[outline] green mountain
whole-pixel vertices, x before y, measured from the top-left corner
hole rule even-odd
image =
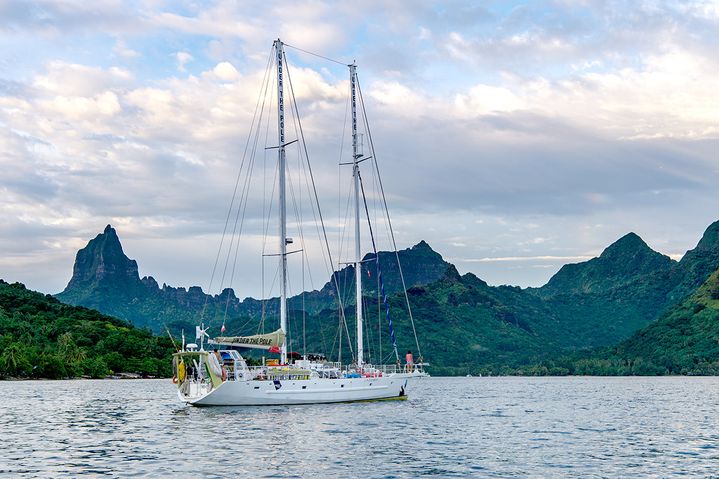
[[[588,375],[658,375],[671,374],[694,375],[719,375],[719,268],[693,293],[669,309],[660,318],[639,330],[617,345],[577,353],[543,361],[532,367],[523,369],[525,374],[548,374],[551,369],[567,374]]]
[[[629,233],[605,249],[600,256],[582,263],[564,265],[545,286],[531,291],[541,298],[556,315],[559,320],[557,332],[561,334],[559,341],[568,348],[584,348],[614,344],[650,322],[671,303],[667,293],[675,287],[679,277],[676,271],[678,264],[666,256],[654,251],[636,234]]]
[[[410,298],[427,359],[451,373],[492,371],[496,373],[516,371],[523,366],[562,356],[575,350],[580,357],[592,348],[615,345],[651,323],[659,316],[697,289],[692,289],[698,278],[707,278],[719,265],[719,223],[714,223],[707,230],[698,245],[679,262],[654,251],[633,232],[611,244],[599,257],[582,263],[564,266],[543,288],[491,287],[472,274],[460,276],[452,268],[442,281],[419,288],[410,288]],[[547,363],[543,373],[558,373],[571,368],[566,364]],[[403,313],[398,310],[395,314],[402,318]]]
[[[598,257],[582,263],[565,265],[542,288],[493,287],[471,274],[462,275],[424,242],[399,252],[424,359],[435,365],[435,372],[461,374],[480,372],[507,373],[531,364],[542,363],[543,371],[574,371],[571,359],[560,363],[547,362],[575,351],[579,359],[593,348],[611,346],[624,341],[695,291],[719,265],[719,221],[708,228],[698,245],[677,262],[653,250],[633,232],[614,242]],[[253,334],[260,329],[263,306],[265,311],[264,331],[276,327],[277,298],[264,301],[248,298],[240,302],[230,288],[215,296],[206,295],[199,287],[183,288],[159,287],[152,277],[138,278],[136,263],[125,256],[115,232],[110,226],[79,253],[71,282],[59,298],[91,307],[159,330],[164,322],[174,330],[193,330],[206,303],[205,323],[218,330],[226,304],[229,310],[227,329],[232,334]],[[305,293],[305,311],[299,296],[289,300],[289,350],[327,352],[337,357],[340,343],[346,360],[354,340],[354,268],[348,267],[335,273],[346,307],[346,327],[339,316],[334,286],[328,282],[321,290]],[[377,270],[373,255],[367,255],[363,267],[366,280],[365,301],[367,352],[374,361],[391,359],[393,354],[388,335],[384,307],[377,295]],[[416,349],[394,253],[381,252],[378,259],[385,281],[399,352]]]
[[[676,262],[666,256],[654,251],[635,233],[629,233],[605,249],[600,256],[582,263],[565,265],[539,290],[540,294],[546,297],[565,294],[585,294],[598,293],[602,294],[624,288],[658,272],[669,271],[674,267]]]
[[[535,330],[535,318],[551,314],[534,296],[517,287],[491,287],[471,273],[460,275],[454,266],[450,266],[441,279],[430,284],[410,287],[408,293],[421,348],[418,352],[403,293],[396,293],[389,297],[390,313],[396,334],[397,346],[400,359],[408,349],[430,363],[434,374],[500,373],[518,365],[538,361],[556,351],[547,340],[547,336]],[[288,349],[292,351],[325,352],[337,360],[340,341],[344,359],[351,355],[355,340],[355,323],[354,308],[346,308],[347,330],[343,325],[337,311],[330,309],[304,317],[306,334],[302,334],[303,316],[301,311],[292,310],[288,316]],[[365,359],[370,362],[393,362],[395,358],[389,335],[385,308],[379,298],[368,296],[364,297]],[[247,329],[239,332],[246,334],[254,331]]]
[[[694,291],[707,280],[707,279],[719,266],[719,221],[711,224],[706,230],[701,239],[695,248],[689,251],[683,256],[676,269],[674,279],[676,283],[672,290],[668,294],[669,298],[669,302],[675,303],[682,300]]]
[[[507,286],[493,287],[470,273],[460,276],[452,266],[442,280],[429,285],[410,288],[408,292],[425,359],[433,365],[432,371],[436,374],[501,373],[513,367],[553,355],[558,349],[557,341],[548,334],[548,325],[556,320],[551,310],[534,296],[521,288]],[[397,295],[392,300],[391,313],[397,325],[397,336],[400,353],[408,349],[415,350],[411,329],[402,298]],[[385,352],[389,347],[389,342],[385,341]]]
[[[709,226],[695,248],[687,252],[678,263],[652,250],[636,235],[632,233],[623,237],[605,250],[600,257],[575,265],[566,265],[543,287],[533,291],[545,300],[549,306],[563,322],[562,330],[567,338],[574,338],[574,346],[569,341],[565,342],[568,347],[597,347],[612,345],[626,338],[635,331],[645,326],[692,293],[719,267],[719,221]]]
[[[441,280],[425,285],[409,288],[408,293],[425,360],[434,365],[433,372],[440,374],[511,373],[528,364],[534,364],[574,351],[583,351],[596,346],[615,344],[652,321],[666,302],[666,294],[675,283],[663,283],[655,278],[670,277],[677,263],[665,256],[653,251],[636,235],[629,234],[608,247],[599,257],[580,264],[566,266],[541,289],[533,289],[505,286],[493,287],[470,273],[461,276],[452,265]],[[389,298],[400,352],[416,349],[403,296],[398,293]],[[306,317],[307,338],[335,338],[347,336],[338,327],[338,317]],[[376,344],[380,328],[386,328],[386,319],[375,298],[367,297],[365,301],[366,320],[376,332],[366,330],[365,337]],[[307,348],[328,351],[327,343],[336,349],[336,342],[310,340]],[[386,359],[391,346],[384,332],[382,358]],[[353,310],[347,309],[348,323],[354,324]],[[350,341],[344,340],[344,348],[350,348]],[[290,319],[297,322],[297,312]],[[351,325],[349,335],[355,337]]]
[[[220,325],[227,307],[229,321],[228,326],[233,326],[254,318],[256,324],[264,314],[268,317],[276,316],[279,306],[279,298],[270,298],[264,302],[250,297],[241,302],[230,287],[216,295],[206,295],[198,285],[187,289],[163,284],[161,288],[152,276],[139,278],[137,263],[125,255],[115,229],[108,225],[103,232],[90,241],[77,254],[72,277],[64,291],[55,296],[61,301],[96,309],[106,314],[125,319],[138,326],[148,327],[157,333],[163,332],[166,324],[174,330],[183,328],[192,330],[201,316],[209,325]],[[424,241],[397,253],[403,265],[404,278],[407,287],[431,283],[441,278],[450,265]],[[337,308],[335,284],[328,282],[321,289],[293,297],[288,299],[289,309],[301,309],[304,303],[307,313],[316,314],[326,309]],[[395,252],[378,252],[386,294],[391,294],[403,290]],[[344,302],[348,306],[354,304],[354,266],[349,266],[335,273]],[[375,254],[367,254],[363,261],[364,277],[377,278]],[[366,281],[366,291],[368,295],[376,294],[378,284],[374,281]]]
[[[112,297],[114,302],[128,304],[137,297],[141,297],[145,294],[147,278],[144,282],[139,279],[137,262],[128,258],[124,253],[116,232],[109,224],[103,232],[90,241],[86,247],[78,251],[73,268],[73,275],[65,290],[56,297],[62,301],[71,304],[78,304],[96,308]],[[109,314],[122,311],[105,311]],[[124,317],[124,314],[118,314],[117,317]]]
[[[403,291],[402,280],[396,257],[399,256],[406,287],[429,284],[441,279],[452,265],[448,263],[423,240],[411,248],[399,251],[397,255],[393,252],[382,251],[365,255],[362,261],[363,293],[367,296],[376,295],[379,289],[378,282],[378,263],[381,271],[386,294],[390,294]],[[355,267],[351,265],[335,273],[345,304],[355,304]],[[334,296],[335,286],[328,281],[321,291]]]
[[[642,373],[671,374],[719,374],[719,268],[691,295],[660,318],[636,333],[612,350],[610,357],[621,360],[635,372],[640,368]]]
[[[62,378],[83,376],[102,377],[108,374],[125,372],[166,377],[171,374],[171,354],[175,351],[168,337],[154,337],[149,331],[136,328],[129,323],[83,307],[66,305],[51,296],[28,290],[20,283],[8,284],[0,279],[0,377]]]

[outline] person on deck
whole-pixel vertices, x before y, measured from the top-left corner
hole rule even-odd
[[[412,372],[413,370],[413,356],[411,350],[408,350],[406,356],[406,364],[405,368],[407,372]]]

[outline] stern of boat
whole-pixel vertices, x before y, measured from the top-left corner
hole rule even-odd
[[[201,400],[221,387],[223,383],[223,370],[211,352],[204,351],[184,351],[173,354],[173,382],[177,387],[178,396],[181,401],[191,404]]]

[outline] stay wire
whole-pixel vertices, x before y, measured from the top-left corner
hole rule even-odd
[[[283,43],[284,46],[316,57],[321,58],[328,61],[336,63],[343,66],[348,66],[348,63],[347,63],[327,57],[313,52],[308,51],[292,45],[285,43]]]
[[[366,110],[359,79],[357,79],[357,86],[364,119],[365,126],[370,144],[373,160],[376,170],[384,207],[393,247],[397,261],[400,277],[405,298],[419,358],[422,358],[422,356],[417,334],[406,286],[404,275],[402,270],[394,233],[392,226],[383,185],[380,174],[372,136],[367,117]]]
[[[304,152],[311,181],[319,218],[321,223],[324,240],[327,251],[329,263],[334,265],[332,258],[320,204],[313,173],[310,162],[303,130],[298,109],[290,74],[290,70],[288,66],[286,70],[292,98],[292,105],[296,113],[298,120],[298,124]],[[338,296],[338,300],[340,305],[340,314],[344,324],[349,339],[349,334],[345,317],[343,304],[339,298],[340,291],[335,274],[333,272],[332,276]],[[354,355],[350,342],[350,352]]]
[[[302,308],[302,338],[303,356],[306,356],[306,314],[305,291],[305,267],[307,259],[306,254],[307,249],[304,234],[302,208],[302,191],[300,177],[301,179],[300,171],[304,172],[306,181],[306,172],[303,159],[301,155],[301,150],[298,149],[297,153],[298,163],[298,195],[296,197],[293,185],[292,176],[288,175],[291,196],[296,218],[298,223],[298,227],[302,252],[301,256],[302,272],[301,294]],[[295,135],[299,137],[298,124],[297,126],[298,119],[293,110],[291,110]],[[307,262],[307,271],[309,275],[310,284],[314,285],[311,269]]]
[[[229,286],[233,283],[236,270],[239,247],[242,236],[251,186],[251,181],[260,138],[261,128],[260,128],[264,115],[267,92],[266,87],[257,127],[255,130],[254,140],[249,159],[249,163],[247,167],[245,179],[238,206],[227,256],[220,287],[223,288],[233,246],[235,246],[234,256],[231,271]],[[230,298],[228,293],[223,316],[223,327],[225,324],[229,308]],[[239,232],[237,229],[239,221]]]
[[[208,294],[200,314],[200,322],[204,318],[209,298],[209,292],[211,294],[212,286],[221,254],[223,245],[232,211],[234,207],[234,203],[239,185],[242,171],[247,152],[252,137],[251,133],[248,136],[245,146],[239,171],[238,171],[231,201],[227,214],[220,243],[212,270],[211,277],[208,287]],[[257,99],[250,130],[252,132],[254,128],[261,99],[263,96],[261,92]],[[273,55],[272,49],[270,49],[263,82],[266,82],[269,76],[270,66]]]
[[[376,269],[379,270],[379,256],[377,250],[372,224],[367,202],[364,185],[359,167],[357,169],[357,174],[361,190],[364,207],[367,218],[369,231],[375,258]],[[369,320],[365,324],[365,328],[367,329],[368,345],[368,352],[370,349],[369,345],[372,343],[371,330],[369,327]],[[365,308],[369,312],[369,307]],[[369,306],[369,303],[366,304]]]
[[[267,95],[269,80],[265,85],[265,91],[257,127],[255,131],[255,137],[251,152],[249,165],[246,171],[246,176],[238,207],[237,215],[233,229],[233,234],[228,251],[227,261],[221,282],[224,286],[224,280],[230,256],[239,218],[239,230],[236,237],[235,248],[229,283],[230,287],[233,284],[236,270],[240,244],[248,205],[251,186],[251,181],[254,170],[255,161],[257,157],[257,151],[260,137],[262,120],[264,116]],[[228,293],[223,319],[223,327],[225,324],[230,302],[230,297]],[[241,211],[241,219],[239,217]]]
[[[267,148],[269,136],[269,121],[267,121],[265,132],[265,148],[263,156],[263,186],[262,190],[263,198],[263,233],[261,253],[261,317],[258,330],[264,332],[264,326],[266,314],[266,310],[267,302],[265,292],[266,279],[265,274],[265,255],[267,242],[267,238],[269,226],[269,218],[272,208],[272,202],[270,198],[268,207],[267,184]],[[276,165],[273,176],[272,193],[274,196],[274,178],[278,173],[278,165]],[[272,84],[274,90],[274,78]],[[273,102],[271,101],[270,109]]]

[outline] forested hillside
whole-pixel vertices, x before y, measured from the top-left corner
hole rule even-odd
[[[8,284],[0,279],[0,377],[39,378],[60,378],[85,376],[99,378],[112,373],[134,373],[149,376],[168,377],[171,373],[171,355],[175,349],[168,337],[155,336],[148,330],[138,329],[128,322],[107,316],[91,309],[63,304],[51,296],[28,290],[20,283]]]

